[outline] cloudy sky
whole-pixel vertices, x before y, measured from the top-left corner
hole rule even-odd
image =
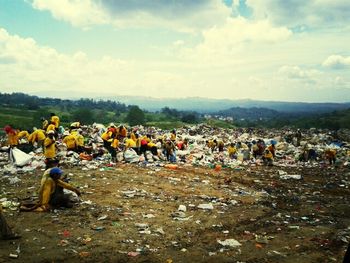
[[[264,100],[319,102],[350,102],[350,0],[61,0],[0,0],[0,92],[23,92],[31,94],[60,95],[61,97],[115,94],[158,97],[199,97],[241,99],[246,98]]]

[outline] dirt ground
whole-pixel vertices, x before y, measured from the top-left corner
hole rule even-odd
[[[55,210],[49,213],[21,212],[7,208],[4,214],[12,228],[23,237],[18,241],[0,241],[0,262],[195,262],[244,262],[248,263],[271,262],[287,263],[304,262],[341,262],[346,249],[350,234],[349,177],[350,171],[343,168],[325,167],[321,168],[295,167],[247,167],[241,170],[228,168],[223,168],[219,171],[205,167],[181,166],[175,170],[163,167],[142,167],[130,164],[119,164],[113,167],[103,167],[97,170],[86,171],[79,167],[62,167],[72,183],[80,188],[83,193],[80,203],[71,209]],[[22,181],[15,185],[10,185],[8,179],[0,176],[0,198],[6,198],[10,201],[19,201],[37,194],[37,187],[43,172],[39,170],[32,174],[17,175]],[[301,174],[302,180],[281,180],[278,170],[282,170],[290,174]],[[236,239],[241,245],[236,247],[224,246],[217,241]],[[179,205],[184,205],[187,211],[178,211]],[[207,209],[200,209],[199,204],[207,204]],[[16,254],[19,258],[10,258],[9,254]]]

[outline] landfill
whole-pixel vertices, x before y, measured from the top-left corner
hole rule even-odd
[[[56,209],[48,213],[24,213],[19,211],[19,204],[25,200],[37,200],[41,177],[45,169],[45,158],[38,148],[28,152],[21,151],[21,147],[10,150],[3,144],[0,154],[0,203],[3,207],[5,216],[11,227],[23,236],[19,241],[0,241],[0,262],[130,262],[315,262],[341,262],[350,241],[350,146],[349,131],[340,131],[336,134],[327,130],[303,129],[300,141],[293,137],[294,130],[229,129],[215,128],[202,124],[180,128],[176,132],[178,140],[188,140],[188,147],[184,150],[176,150],[176,161],[168,161],[158,144],[158,156],[149,151],[141,156],[132,151],[119,151],[115,162],[107,151],[101,151],[103,145],[94,127],[105,128],[101,125],[83,127],[84,135],[92,145],[93,153],[86,155],[67,150],[63,143],[58,142],[60,165],[69,182],[81,190],[81,198],[70,192],[76,206],[69,209]],[[254,157],[250,148],[256,141],[262,141],[266,146],[273,144],[276,150],[272,165],[265,165],[261,157]],[[169,136],[169,131],[151,127],[137,126],[139,134],[152,134],[156,137]],[[231,158],[226,150],[229,143],[240,143],[249,147],[237,147],[235,158]],[[337,149],[336,163],[330,164],[324,154],[327,149]],[[208,140],[224,141],[225,146],[223,151],[208,146]],[[317,158],[305,158],[305,152],[312,149],[316,152]]]

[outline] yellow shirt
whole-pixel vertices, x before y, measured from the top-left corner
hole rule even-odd
[[[28,131],[22,130],[24,131],[20,131],[17,135],[19,139],[24,138],[24,137],[27,138],[29,137],[29,135]]]
[[[133,131],[130,135],[130,139],[131,139],[136,142],[137,139],[135,134]]]
[[[45,149],[44,153],[46,158],[54,158],[56,155],[56,145],[55,140],[48,137],[47,137],[44,142]]]
[[[123,137],[126,137],[127,135],[127,131],[125,127],[121,128],[118,129],[118,134]]]
[[[118,148],[119,146],[119,140],[115,138],[115,140],[114,138],[111,144],[112,147],[114,148]]]
[[[12,146],[18,145],[18,136],[16,131],[12,131],[14,132],[11,131],[10,133],[7,134],[8,138],[8,144]]]
[[[74,137],[76,137],[76,140],[77,146],[84,146],[84,137],[80,134],[78,134]]]
[[[62,141],[64,143],[67,145],[67,149],[75,149],[77,145],[76,141],[76,137],[74,135],[70,134],[70,135],[65,136]]]
[[[48,120],[44,120],[42,123],[42,129],[45,130],[46,130],[49,123],[48,124]]]
[[[264,153],[264,157],[267,159],[273,159],[273,156],[271,152],[269,151]]]
[[[47,126],[46,133],[49,133],[47,132],[51,130],[55,131],[55,125],[54,124],[50,124]]]
[[[46,137],[44,131],[40,129],[35,130],[33,133],[32,133],[29,135],[28,140],[30,143],[34,144],[34,142],[36,142],[44,140]]]
[[[60,120],[58,116],[52,116],[51,118],[51,122],[54,123],[56,129],[57,128],[59,127]]]
[[[155,147],[157,145],[151,141],[152,142],[150,142],[146,145],[151,148],[151,147]]]
[[[136,142],[130,138],[131,139],[126,139],[125,142],[125,146],[126,150],[128,148],[135,148],[136,146]]]
[[[106,141],[107,141],[111,138],[112,134],[113,133],[109,131],[105,131],[107,132],[102,133],[101,138]]]
[[[47,211],[50,207],[49,203],[50,201],[51,196],[54,192],[56,188],[56,186],[60,186],[66,189],[76,192],[77,190],[76,188],[65,182],[61,180],[53,180],[50,176],[46,176],[44,179],[44,176],[41,182],[41,186],[39,192],[39,207],[41,207],[43,211]]]
[[[235,147],[233,146],[229,146],[228,148],[228,152],[229,156],[233,156],[237,151]]]

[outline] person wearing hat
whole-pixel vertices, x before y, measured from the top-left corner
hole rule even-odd
[[[69,184],[65,182],[61,179],[63,172],[60,168],[56,167],[50,169],[42,179],[40,188],[39,193],[39,201],[34,204],[21,204],[20,211],[29,211],[44,212],[48,211],[52,208],[56,208],[63,207],[71,208],[72,206],[68,196],[63,193],[62,188],[67,189],[74,192],[79,196],[81,195],[80,191],[76,188]]]
[[[14,233],[12,231],[8,225],[6,220],[4,216],[3,215],[2,210],[2,206],[0,203],[0,239],[5,240],[12,240],[21,238],[21,236]]]

